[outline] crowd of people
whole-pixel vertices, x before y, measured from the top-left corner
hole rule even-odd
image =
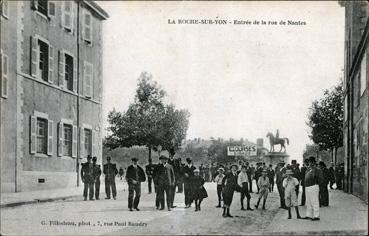
[[[319,208],[329,206],[329,198],[328,185],[332,190],[335,183],[337,189],[342,189],[343,171],[343,164],[336,166],[331,163],[329,169],[322,160],[317,164],[314,157],[306,158],[302,167],[293,159],[290,165],[281,162],[273,169],[272,165],[267,166],[263,162],[257,163],[255,167],[247,162],[240,161],[234,164],[218,165],[212,164],[206,169],[201,165],[197,169],[193,164],[191,158],[186,158],[186,163],[182,163],[180,158],[167,157],[163,155],[159,157],[159,163],[153,164],[151,158],[144,170],[138,163],[138,158],[131,158],[132,163],[126,170],[125,176],[128,186],[128,209],[139,211],[139,205],[141,193],[141,183],[147,180],[149,195],[154,191],[156,195],[155,204],[157,210],[170,210],[176,207],[174,203],[175,193],[184,193],[185,208],[189,208],[195,203],[195,211],[201,211],[201,202],[209,196],[203,184],[207,181],[216,182],[218,203],[216,208],[223,208],[223,217],[233,217],[230,212],[230,208],[235,192],[240,192],[241,210],[253,210],[250,205],[253,181],[256,182],[258,198],[255,206],[257,210],[262,203],[261,209],[265,210],[269,192],[273,192],[275,182],[280,198],[280,208],[288,209],[288,219],[292,219],[291,209],[295,208],[297,218],[301,218],[299,211],[298,197],[300,193],[300,184],[302,188],[300,207],[306,205],[307,209],[304,219],[319,220]],[[122,168],[118,170],[115,163],[111,163],[111,158],[107,157],[106,162],[103,166],[103,171],[96,162],[97,158],[88,156],[87,162],[82,164],[81,173],[81,178],[84,183],[83,200],[99,200],[100,184],[100,177],[103,172],[105,177],[105,187],[106,199],[116,199],[117,192],[115,180],[116,176],[123,178],[124,172]],[[247,201],[245,208],[244,203],[245,197]]]

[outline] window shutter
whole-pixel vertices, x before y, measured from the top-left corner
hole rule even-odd
[[[37,37],[32,37],[31,35],[31,76],[36,77],[37,77],[38,71],[39,54],[38,45],[38,41]]]
[[[36,153],[36,134],[37,118],[35,116],[31,116],[30,119],[30,153],[32,154]]]
[[[73,92],[75,92],[76,94],[77,90],[77,83],[78,79],[77,72],[77,60],[75,56],[73,59]]]
[[[49,69],[48,78],[48,82],[53,83],[53,78],[54,72],[53,74],[54,68],[53,70],[54,66],[54,49],[50,44],[49,47],[49,65],[48,63]]]
[[[51,156],[52,156],[53,152],[53,122],[52,120],[48,120],[48,138],[47,142],[48,140],[47,146],[48,146],[47,150],[47,154]]]
[[[58,127],[58,156],[63,156],[63,140],[64,136],[63,123],[61,122],[59,122]]]
[[[59,84],[61,88],[64,88],[65,74],[65,55],[63,50],[60,50],[59,53]]]
[[[1,83],[1,93],[2,97],[7,98],[8,96],[8,77],[9,79],[8,72],[9,68],[8,63],[8,56],[6,55],[2,55],[2,62],[1,60],[2,68],[1,72],[2,70],[1,76],[2,74]]]
[[[55,15],[55,2],[51,1],[48,1],[48,17],[54,17]]]
[[[84,95],[87,97],[91,98],[92,96],[92,91],[93,71],[92,64],[89,63],[85,61],[84,66],[84,82],[85,88]]]
[[[83,15],[83,37],[85,41],[91,42],[92,40],[92,17],[90,13],[86,11],[85,11]]]
[[[8,18],[9,13],[9,9],[8,0],[3,0],[2,3],[1,14],[6,18]]]
[[[38,0],[31,0],[31,7],[33,10],[37,10],[38,8]]]
[[[96,145],[96,137],[97,139],[96,134],[96,133],[93,129],[92,132],[92,146],[91,150],[92,156],[96,156],[96,149],[95,151]]]
[[[78,131],[77,126],[73,126],[72,137],[73,137],[72,140],[73,138],[72,147],[72,157],[77,157],[77,133]]]
[[[62,14],[62,26],[67,29],[72,30],[72,26],[71,28],[72,22],[72,13],[71,15],[72,9],[72,1],[63,1]]]
[[[85,146],[84,148],[85,142],[84,128],[83,125],[80,129],[80,141],[81,139],[80,144],[80,158],[84,158],[85,152]]]

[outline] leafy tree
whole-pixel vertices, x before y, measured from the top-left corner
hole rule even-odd
[[[309,136],[314,143],[318,145],[320,150],[328,150],[332,151],[332,160],[336,149],[342,146],[343,142],[342,123],[343,125],[343,94],[342,83],[331,90],[325,90],[323,98],[319,100],[314,101],[312,105],[308,116],[308,120],[307,124],[311,129],[311,133]]]

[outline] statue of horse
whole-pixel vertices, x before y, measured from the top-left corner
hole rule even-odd
[[[270,152],[274,152],[274,146],[279,144],[281,147],[279,152],[283,152],[282,151],[283,148],[285,153],[286,151],[286,149],[285,144],[286,142],[288,146],[289,144],[289,139],[287,138],[275,138],[273,134],[270,132],[268,132],[266,136],[267,137],[269,138],[270,146]]]

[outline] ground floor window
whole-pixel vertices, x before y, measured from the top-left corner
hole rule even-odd
[[[72,157],[72,141],[73,143],[72,136],[72,131],[73,129],[71,125],[64,124],[63,127],[64,134],[63,141],[63,156],[67,156]]]
[[[37,118],[37,153],[47,154],[47,133],[48,135],[47,128],[47,124],[48,124],[46,119]]]

